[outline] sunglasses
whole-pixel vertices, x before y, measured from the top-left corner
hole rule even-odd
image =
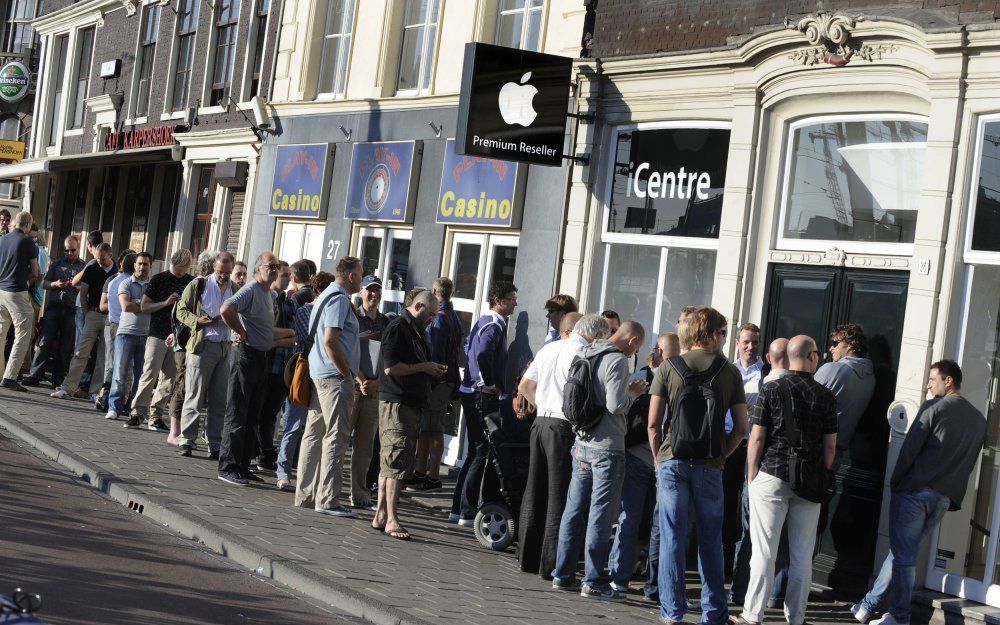
[[[78,248],[64,248],[64,252],[67,253],[73,253],[78,252]]]

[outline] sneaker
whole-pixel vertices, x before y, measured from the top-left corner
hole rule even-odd
[[[161,418],[157,418],[147,423],[147,429],[152,431],[163,432],[169,432],[169,427]]]
[[[49,395],[50,397],[58,399],[65,399],[69,397],[69,393],[67,393],[63,388],[59,388]]]
[[[40,382],[38,379],[28,376],[20,380],[21,385],[28,387],[35,387],[39,386]]]
[[[856,620],[863,625],[867,623],[872,618],[872,614],[859,603],[850,606],[850,610]]]
[[[119,417],[118,416],[116,412],[112,410],[110,410],[105,414],[105,419],[111,420],[115,420]]]
[[[374,511],[377,509],[377,504],[372,501],[367,502],[357,503],[352,503],[351,506],[356,509]]]
[[[192,445],[181,445],[178,454],[183,457],[192,457]]]
[[[579,581],[575,579],[568,579],[564,580],[557,578],[552,578],[552,588],[556,590],[574,592],[580,590],[581,586]]]
[[[230,484],[240,486],[248,486],[249,482],[236,472],[230,471],[223,473],[219,473],[218,478],[223,481]]]
[[[326,508],[314,507],[315,511],[322,514],[339,517],[352,518],[356,516],[355,512],[347,506],[339,505],[332,508]]]
[[[881,618],[873,621],[870,621],[870,625],[900,625],[898,621],[890,613],[886,612]]]
[[[459,514],[453,513],[449,513],[449,516],[448,521],[451,523],[457,523],[461,518]]]
[[[264,483],[264,480],[250,471],[242,472],[241,475],[243,478],[249,482]]]
[[[582,584],[580,591],[580,596],[588,598],[606,601],[619,601],[625,598],[624,593],[615,590],[611,588],[603,589],[595,588],[587,584]]]
[[[143,420],[139,416],[133,415],[123,424],[123,427],[128,428],[139,428],[143,426]]]
[[[458,525],[464,527],[473,527],[475,524],[475,519],[470,519],[460,518],[457,522]]]
[[[27,389],[19,383],[15,379],[7,378],[3,378],[2,382],[0,382],[0,386],[6,389],[21,392],[27,392]]]
[[[424,484],[421,490],[428,491],[432,491],[440,489],[444,486],[442,480],[425,477]]]
[[[71,398],[79,399],[90,400],[91,396],[90,393],[81,389],[77,389],[70,394]]]
[[[623,593],[627,593],[628,591],[628,586],[622,586],[614,582],[611,582],[611,586],[613,590]]]
[[[403,479],[403,484],[406,488],[419,490],[423,484],[424,480],[424,476],[414,473],[414,475],[409,478]]]

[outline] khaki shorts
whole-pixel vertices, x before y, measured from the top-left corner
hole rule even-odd
[[[420,417],[421,410],[398,403],[379,401],[380,470],[380,476],[401,480],[412,467],[414,461],[416,444],[419,433]]]
[[[443,382],[436,385],[431,391],[427,406],[422,413],[420,423],[420,434],[440,434],[444,432],[445,421],[448,407],[454,393],[454,384],[449,382]]]

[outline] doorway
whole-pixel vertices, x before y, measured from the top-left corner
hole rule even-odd
[[[889,435],[886,412],[894,397],[909,276],[904,272],[790,265],[771,265],[768,282],[762,351],[775,338],[806,334],[814,338],[828,360],[828,337],[836,326],[849,322],[862,324],[868,343],[868,357],[874,365],[876,381],[875,392],[855,431],[838,473],[838,494],[823,510],[813,576],[815,582],[849,594],[863,593],[873,572]]]

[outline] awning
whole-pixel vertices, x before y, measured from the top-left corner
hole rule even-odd
[[[0,180],[6,180],[46,173],[49,171],[49,159],[29,159],[14,164],[0,165]]]

